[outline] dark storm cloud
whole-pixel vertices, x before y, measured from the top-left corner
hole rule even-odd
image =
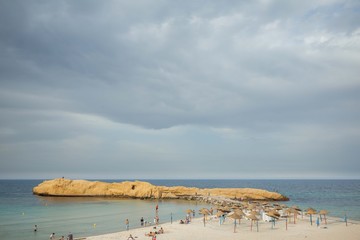
[[[355,1],[263,1],[217,1],[132,1],[0,1],[0,135],[2,159],[12,159],[12,163],[21,163],[26,155],[41,165],[49,159],[53,162],[92,162],[88,170],[97,168],[96,159],[105,158],[109,165],[121,166],[130,159],[138,164],[126,166],[126,173],[142,175],[136,167],[149,159],[158,159],[165,168],[171,169],[178,162],[198,162],[199,166],[208,161],[215,162],[203,176],[210,176],[215,172],[218,158],[240,167],[246,160],[255,159],[272,169],[265,159],[271,156],[279,161],[276,166],[288,166],[284,163],[292,157],[298,161],[318,160],[318,169],[325,164],[330,168],[323,174],[328,176],[337,166],[338,159],[346,159],[349,166],[340,175],[351,169],[359,172],[359,165],[354,160],[359,153],[359,143],[360,49],[359,3]],[[15,164],[7,163],[6,168],[16,172]],[[199,144],[209,138],[216,143]],[[256,165],[250,164],[247,169],[252,172]],[[65,146],[75,153],[64,152]],[[307,162],[297,169],[306,169]],[[318,149],[309,148],[316,142]],[[63,171],[62,164],[58,164],[59,172]],[[253,153],[261,148],[265,153]],[[312,135],[313,131],[325,136]],[[240,143],[245,148],[237,148]]]

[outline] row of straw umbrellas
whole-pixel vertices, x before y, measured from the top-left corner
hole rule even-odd
[[[223,205],[216,208],[217,212],[216,215],[217,217],[226,216],[234,219],[234,233],[236,230],[236,219],[240,222],[242,218],[248,218],[251,222],[251,231],[253,226],[256,221],[257,232],[258,230],[258,220],[259,222],[260,211],[264,211],[267,216],[271,218],[272,226],[274,228],[276,220],[282,218],[286,218],[286,229],[287,231],[288,219],[293,219],[293,223],[295,224],[298,215],[304,213],[310,217],[310,222],[312,226],[313,222],[312,217],[318,213],[321,220],[323,217],[327,225],[326,216],[329,211],[325,210],[316,211],[316,210],[312,208],[305,209],[304,211],[297,206],[293,206],[289,207],[285,204],[281,204],[264,202],[242,202],[232,206]],[[208,215],[212,215],[212,210],[205,208],[203,208],[198,211],[204,217],[203,221],[205,226],[206,219]],[[283,212],[281,215],[279,211]]]

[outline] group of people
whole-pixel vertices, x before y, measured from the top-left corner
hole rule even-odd
[[[145,221],[143,217],[141,217],[140,222],[140,226],[142,227],[146,227],[148,223],[149,224],[151,225],[151,222]],[[125,227],[127,231],[131,228],[130,227],[129,219],[126,219],[125,222]],[[159,223],[159,216],[155,216],[157,217],[154,217],[154,225],[158,225]]]
[[[187,213],[185,220],[183,220],[181,219],[179,223],[182,224],[187,224],[191,222],[192,217],[195,217],[195,210],[191,210],[193,211]]]
[[[145,233],[145,237],[146,236],[152,237],[152,240],[156,240],[156,235],[159,234],[163,234],[164,232],[164,230],[161,226],[160,229],[156,231],[157,227],[154,227],[155,231],[150,231],[149,233]]]
[[[56,236],[55,233],[51,233],[49,237],[50,240],[56,240]],[[67,237],[66,240],[73,240],[73,234],[70,232]],[[36,232],[38,231],[38,226],[36,225],[34,225],[33,231]],[[65,240],[65,238],[66,237],[62,236],[58,239],[61,240]]]
[[[69,233],[66,239],[67,240],[73,240],[73,234],[71,233]],[[55,240],[56,238],[55,233],[52,233],[49,238],[51,240]],[[60,239],[59,237],[59,240],[65,240],[65,238],[63,235]]]

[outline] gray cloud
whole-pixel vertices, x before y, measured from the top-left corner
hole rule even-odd
[[[355,158],[359,155],[360,46],[359,5],[357,1],[333,1],[304,2],[272,1],[233,2],[203,1],[188,2],[148,1],[125,2],[113,1],[63,1],[59,2],[39,1],[0,1],[0,143],[1,173],[4,177],[35,176],[51,177],[66,172],[69,164],[73,165],[71,174],[77,176],[182,177],[187,165],[194,165],[189,173],[190,177],[249,177],[253,171],[264,177],[359,177],[360,167]],[[236,167],[220,173],[223,164]],[[206,166],[200,175],[197,169]],[[43,166],[38,171],[32,165]],[[265,168],[258,170],[259,163]]]

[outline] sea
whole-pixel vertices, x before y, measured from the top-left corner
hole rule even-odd
[[[190,209],[195,210],[197,216],[198,210],[204,207],[210,208],[211,206],[202,202],[179,200],[153,200],[83,197],[44,197],[33,195],[32,188],[45,180],[0,180],[0,239],[22,240],[27,239],[33,240],[48,239],[50,234],[54,232],[57,237],[67,236],[70,231],[76,238],[121,231],[125,231],[125,220],[128,219],[130,223],[130,229],[140,227],[140,218],[143,217],[148,222],[152,222],[156,213],[156,205],[158,205],[158,214],[161,222],[177,222],[186,217],[186,210]],[[318,210],[325,209],[329,211],[329,215],[342,218],[346,215],[348,219],[360,220],[360,180],[243,180],[204,180],[157,180],[141,179],[155,185],[170,186],[181,186],[205,188],[257,188],[278,192],[289,197],[291,201],[283,202],[289,206],[296,205],[303,209],[310,207]],[[99,180],[107,182],[119,182],[124,180]],[[36,224],[38,231],[32,230]]]

